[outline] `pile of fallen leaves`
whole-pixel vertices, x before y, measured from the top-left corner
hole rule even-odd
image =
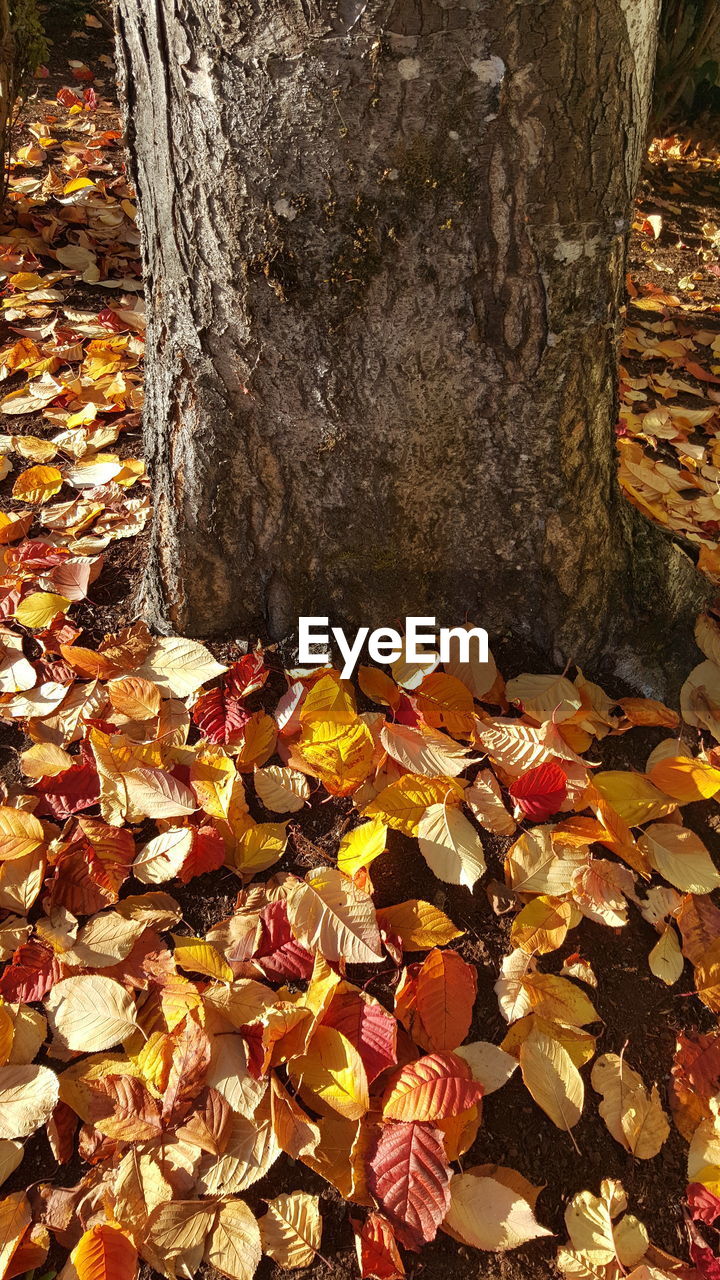
[[[274,653],[257,649],[224,664],[194,640],[155,637],[140,621],[90,647],[74,619],[112,542],[140,532],[149,512],[142,463],[113,446],[137,426],[142,329],[133,198],[117,163],[117,131],[99,126],[96,92],[64,89],[17,154],[11,191],[16,223],[0,237],[6,331],[0,367],[12,384],[0,407],[6,416],[34,414],[34,429],[1,439],[9,509],[0,516],[0,719],[25,735],[18,778],[6,787],[0,806],[0,1183],[20,1172],[28,1140],[44,1126],[58,1167],[83,1162],[75,1186],[43,1181],[0,1198],[0,1280],[34,1270],[65,1249],[61,1280],[133,1280],[140,1258],[167,1277],[192,1277],[204,1260],[232,1280],[250,1280],[264,1254],[290,1269],[309,1265],[323,1248],[320,1197],[298,1188],[300,1161],[347,1200],[362,1278],[395,1280],[405,1274],[403,1258],[443,1233],[470,1249],[505,1252],[547,1235],[540,1192],[518,1168],[464,1163],[482,1124],[483,1099],[519,1073],[534,1105],[570,1137],[584,1110],[594,1107],[629,1160],[660,1161],[672,1121],[688,1143],[689,1265],[654,1247],[616,1179],[572,1197],[556,1266],[573,1280],[717,1280],[720,1203],[720,1031],[680,1037],[671,1081],[656,1082],[633,1069],[633,1043],[620,1055],[597,1050],[602,1029],[591,993],[604,979],[582,955],[584,920],[607,926],[608,946],[617,946],[632,911],[640,913],[658,935],[647,959],[653,980],[673,988],[690,965],[699,1002],[720,1012],[720,873],[685,810],[720,795],[720,626],[710,614],[697,623],[703,660],[683,686],[682,716],[647,698],[614,699],[584,676],[523,674],[505,683],[492,660],[360,668],[356,688],[331,669],[285,671]],[[495,990],[508,1031],[500,1044],[469,1038],[476,998],[477,969],[454,948],[463,933],[437,904],[411,897],[377,909],[372,875],[393,831],[401,831],[440,882],[473,891],[479,885],[514,919]],[[302,876],[286,868],[296,817],[325,802],[342,806],[344,821],[334,849]],[[200,937],[190,934],[177,898],[209,871],[224,874],[233,890],[233,910]],[[599,742],[650,726],[665,732],[640,771],[604,770],[595,762]],[[252,1210],[245,1194],[277,1164],[286,1190]],[[702,421],[669,407],[662,421],[684,445]],[[84,285],[108,290],[100,310],[67,299]],[[569,935],[578,949],[552,970]],[[504,868],[487,848],[505,841]]]
[[[648,160],[652,184],[639,199],[632,246],[632,270],[628,280],[628,319],[623,336],[621,368],[621,410],[619,431],[620,477],[626,495],[650,518],[686,541],[706,575],[720,583],[720,444],[720,227],[717,220],[720,161],[717,151],[705,151],[673,138],[653,143]]]
[[[288,1268],[308,1265],[322,1245],[318,1197],[299,1191],[278,1195],[258,1221],[241,1196],[279,1160],[302,1161],[350,1201],[361,1276],[402,1277],[401,1249],[418,1250],[439,1231],[480,1250],[508,1250],[549,1233],[535,1213],[539,1191],[517,1169],[460,1165],[482,1123],[482,1100],[519,1070],[531,1097],[560,1130],[572,1131],[585,1106],[596,1106],[615,1140],[639,1161],[657,1158],[671,1127],[658,1094],[622,1055],[596,1052],[598,1017],[589,992],[602,979],[578,953],[556,974],[540,966],[586,918],[620,930],[636,908],[658,931],[647,962],[657,979],[672,986],[690,961],[700,1001],[720,1011],[720,912],[710,897],[720,878],[702,839],[682,822],[682,808],[720,793],[720,751],[712,746],[690,753],[673,712],[649,699],[613,700],[584,676],[522,675],[505,684],[492,661],[359,669],[359,690],[373,709],[359,712],[355,689],[332,669],[283,673],[283,689],[271,656],[257,650],[224,667],[197,641],[155,637],[139,622],[90,651],[70,641],[53,649],[65,618],[27,630],[10,613],[2,632],[0,716],[22,724],[32,743],[20,756],[23,778],[0,809],[0,1167],[5,1178],[23,1159],[23,1140],[44,1124],[60,1165],[77,1151],[90,1168],[73,1189],[42,1184],[0,1202],[2,1276],[16,1276],[43,1263],[51,1236],[74,1247],[63,1277],[134,1276],[138,1254],[164,1276],[192,1276],[203,1258],[234,1280],[252,1277],[263,1251]],[[434,904],[412,898],[378,911],[373,902],[373,865],[385,852],[390,828],[410,836],[438,880],[471,889],[487,875],[483,832],[506,836],[505,889],[516,915],[495,991],[509,1031],[501,1044],[468,1041],[477,973],[451,946],[462,931]],[[719,1263],[695,1226],[692,1272],[653,1247],[615,1180],[573,1198],[557,1265],[566,1276],[713,1276]],[[720,1215],[720,1127],[717,1093],[720,1032],[682,1041],[671,1087],[675,1122],[690,1141],[689,1202],[693,1217],[706,1224]],[[352,818],[332,860],[300,877],[282,869],[289,819],[320,796],[351,798]],[[237,879],[236,909],[201,937],[188,936],[171,886],[222,866]],[[697,629],[706,657],[682,690],[685,722],[719,737],[720,625],[706,614]],[[640,725],[668,730],[641,772],[597,770],[583,755],[596,741]],[[392,973],[393,1000],[383,1003],[367,991],[377,965]]]

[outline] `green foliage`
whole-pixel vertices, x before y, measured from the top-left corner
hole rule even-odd
[[[653,130],[658,133],[677,113],[686,116],[691,112],[699,87],[720,85],[720,5],[717,0],[663,0],[660,23],[652,123]]]
[[[13,43],[13,80],[16,97],[25,97],[35,72],[47,55],[47,46],[37,6],[37,0],[10,0],[9,6],[11,35]]]

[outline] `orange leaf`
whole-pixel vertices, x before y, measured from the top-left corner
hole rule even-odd
[[[414,998],[422,1028],[415,1029],[415,1037],[422,1046],[435,1051],[452,1050],[462,1043],[469,1032],[477,987],[476,970],[454,951],[441,951],[435,948],[427,957],[419,970]]]
[[[109,1223],[95,1226],[84,1233],[71,1255],[79,1280],[134,1280],[137,1273],[137,1252],[135,1246],[119,1227]]]

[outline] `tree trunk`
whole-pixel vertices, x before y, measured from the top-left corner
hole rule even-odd
[[[130,149],[138,188],[150,306],[146,423],[157,509],[146,598],[156,620],[184,633],[285,636],[303,614],[330,615],[332,621],[376,626],[410,614],[434,614],[443,625],[469,618],[494,633],[529,638],[556,657],[593,661],[644,623],[652,644],[660,602],[663,637],[683,626],[700,593],[690,560],[622,500],[616,480],[617,340],[626,240],[643,149],[652,78],[658,0],[117,0],[118,38]]]

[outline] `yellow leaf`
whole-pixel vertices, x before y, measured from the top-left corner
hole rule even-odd
[[[584,992],[572,982],[555,974],[541,973],[530,973],[523,980],[523,985],[530,998],[531,1004],[536,1013],[545,1018],[575,1027],[599,1020],[598,1015],[592,1003]]]
[[[369,1109],[368,1083],[365,1068],[358,1052],[346,1037],[333,1028],[321,1025],[315,1031],[306,1054],[294,1058],[287,1064],[290,1077],[312,1105],[319,1100],[349,1120],[360,1119]]]
[[[305,776],[297,770],[279,766],[269,766],[255,770],[254,781],[256,792],[265,807],[274,812],[281,813],[297,812],[303,808],[310,794],[309,785]]]
[[[0,545],[8,544],[16,541],[27,533],[34,518],[34,514],[31,510],[26,512],[8,513],[0,512]]]
[[[561,946],[567,933],[572,914],[572,907],[569,901],[543,896],[539,896],[526,905],[513,921],[510,940],[512,946],[520,948],[528,954],[544,954],[552,952]]]
[[[447,803],[458,803],[464,792],[463,784],[456,778],[433,778],[412,774],[404,774],[401,778],[383,789],[363,811],[365,817],[378,817],[389,826],[409,836],[417,836],[420,821],[429,805]]]
[[[205,1260],[230,1280],[252,1280],[261,1259],[261,1243],[259,1227],[250,1208],[241,1199],[226,1199],[220,1203],[204,1254]]]
[[[18,605],[14,615],[17,622],[22,625],[32,629],[45,629],[57,615],[65,612],[71,603],[70,599],[61,595],[47,592],[34,592],[25,597]]]
[[[63,476],[57,468],[51,466],[39,465],[30,468],[20,474],[15,482],[13,489],[13,497],[21,501],[41,504],[47,501],[59,491],[63,483]]]
[[[661,1105],[657,1089],[654,1085],[651,1093],[647,1090],[641,1077],[619,1055],[608,1053],[599,1057],[593,1067],[591,1078],[592,1088],[604,1096],[598,1110],[614,1139],[638,1159],[650,1159],[656,1156],[669,1135],[670,1125]]]
[[[24,1191],[16,1191],[0,1201],[0,1276],[6,1275],[16,1249],[32,1220],[30,1203]]]
[[[99,975],[80,975],[61,980],[54,985],[45,1001],[51,1028],[63,1048],[92,1053],[110,1048],[127,1040],[136,1028],[136,1010],[133,998],[120,983],[108,977]]]
[[[8,1064],[0,1067],[0,1138],[12,1140],[30,1135],[48,1122],[60,1096],[58,1078],[49,1067],[33,1064]]]
[[[651,972],[669,986],[677,982],[682,974],[684,966],[684,960],[677,934],[672,925],[667,923],[661,936],[649,954],[648,961]]]
[[[623,771],[608,771],[595,774],[593,780],[596,789],[618,815],[630,826],[656,820],[674,811],[677,806],[676,802],[662,793],[642,774]]]
[[[344,835],[340,843],[338,854],[338,867],[345,875],[352,876],[361,869],[368,866],[381,854],[385,851],[387,843],[387,828],[380,818],[374,818]]]
[[[584,1086],[582,1078],[565,1048],[557,1040],[535,1028],[520,1047],[519,1060],[524,1082],[535,1101],[542,1108],[557,1127],[567,1132],[580,1120],[584,1099]]]
[[[682,756],[672,756],[658,761],[649,771],[648,776],[659,789],[682,805],[715,796],[720,790],[720,771],[699,760]]]
[[[18,859],[35,852],[45,845],[45,833],[40,821],[27,811],[6,806],[0,806],[0,861]]]
[[[321,781],[332,795],[341,796],[349,795],[361,785],[371,770],[375,748],[373,737],[367,725],[359,719],[347,724],[316,720],[307,725],[295,746],[295,750],[300,758]]]
[[[480,825],[498,835],[512,835],[516,829],[516,821],[506,809],[497,780],[491,770],[481,770],[465,792],[464,801]]]
[[[131,719],[143,721],[153,718],[159,713],[161,700],[159,687],[150,681],[134,675],[120,679],[112,680],[107,684],[107,692],[114,710]]]
[[[386,722],[380,730],[380,741],[387,753],[407,771],[429,777],[458,776],[471,764],[477,762],[477,757],[470,758],[468,748],[457,743],[446,734],[424,727],[415,727]]]
[[[502,1181],[496,1176],[482,1176],[482,1171],[470,1169],[460,1174],[453,1175],[450,1185],[450,1207],[441,1227],[454,1238],[471,1247],[488,1251],[502,1252],[527,1244],[530,1240],[553,1234],[538,1223],[531,1204],[515,1187]]]
[[[287,1268],[310,1267],[320,1246],[322,1226],[319,1210],[319,1196],[297,1191],[290,1194],[280,1195],[268,1201],[268,1211],[259,1221],[263,1252],[274,1259],[281,1266]]]
[[[226,982],[233,982],[233,971],[216,947],[201,938],[188,937],[172,934],[176,948],[174,952],[176,964],[184,970],[201,973],[213,978]]]
[[[672,823],[652,823],[645,831],[638,844],[645,851],[653,868],[671,884],[683,892],[698,894],[708,894],[720,885],[720,876],[707,849],[698,835],[690,829]]]
[[[361,666],[358,670],[358,683],[363,693],[374,702],[388,705],[394,710],[400,704],[401,694],[394,680],[379,668],[367,666]]]
[[[263,711],[254,712],[244,727],[242,744],[235,753],[236,767],[242,772],[251,772],[270,758],[275,749],[277,734],[277,727],[273,718]]]
[[[287,841],[286,823],[259,823],[247,828],[238,835],[236,845],[236,867],[244,875],[250,877],[260,871],[267,869],[282,857]]]
[[[374,904],[370,896],[356,887],[353,881],[334,868],[319,867],[307,872],[305,879],[294,884],[287,900],[288,919],[295,937],[310,951],[319,951],[331,964],[342,960],[348,963],[377,964],[382,957],[382,949]]]
[[[540,723],[551,721],[562,724],[582,708],[582,699],[576,686],[564,676],[554,675],[537,675],[525,673],[507,682],[506,696],[509,701],[520,704],[525,714]]]
[[[437,877],[447,883],[467,886],[470,890],[486,871],[483,845],[477,831],[456,805],[440,803],[430,805],[423,814],[418,825],[418,837],[420,850],[429,867]]]
[[[425,676],[416,695],[417,705],[425,721],[431,728],[444,729],[454,735],[468,738],[472,736],[474,724],[474,702],[472,693],[459,679],[446,673],[434,672]]]
[[[331,722],[337,725],[352,725],[357,719],[357,712],[352,685],[346,681],[342,681],[336,673],[332,672],[323,676],[313,684],[306,696],[300,711],[300,722],[305,727],[315,722]]]
[[[63,772],[72,766],[77,761],[69,753],[51,742],[37,744],[22,752],[20,758],[23,773],[28,777],[36,778],[51,777]]]
[[[378,911],[377,916],[379,927],[390,933],[399,936],[404,950],[428,950],[446,945],[455,939],[464,935],[464,931],[457,928],[445,913],[430,903],[422,900],[412,899]]]

